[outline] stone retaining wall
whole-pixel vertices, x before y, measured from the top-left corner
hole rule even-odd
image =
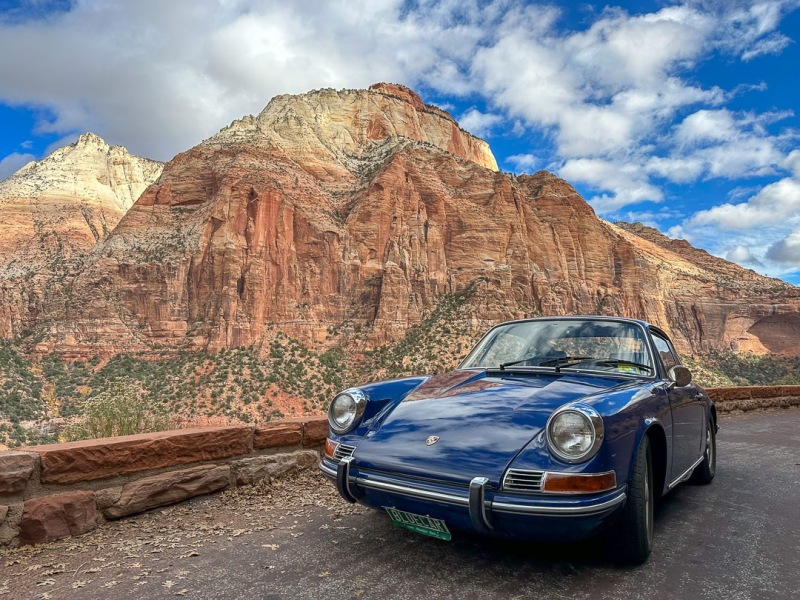
[[[87,532],[106,520],[119,518],[234,486],[250,484],[297,469],[314,466],[327,433],[327,420],[323,417],[277,421],[264,427],[224,427],[191,429],[24,448],[18,451],[0,452],[0,547],[40,543]],[[720,413],[779,407],[800,406],[800,385],[706,389]]]
[[[0,547],[40,543],[85,533],[108,519],[115,519],[240,485],[250,484],[294,470],[315,466],[327,433],[327,419],[322,417],[278,421],[263,427],[220,427],[191,429],[22,448],[15,451],[0,452]]]
[[[800,406],[800,385],[792,385],[790,386],[765,386],[705,388],[709,396],[715,403],[718,412],[724,412],[743,411],[767,408],[786,408],[792,406]]]

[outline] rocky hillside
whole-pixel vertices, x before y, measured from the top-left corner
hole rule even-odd
[[[460,297],[458,333],[462,341],[497,320],[540,314],[619,314],[647,319],[670,330],[683,352],[701,353],[713,348],[726,350],[787,351],[794,346],[783,331],[800,315],[800,288],[769,279],[645,229],[602,221],[568,183],[547,172],[518,177],[500,172],[486,143],[462,130],[447,112],[424,104],[414,92],[398,85],[378,84],[367,90],[327,90],[274,98],[259,116],[244,118],[169,162],[157,182],[145,191],[108,237],[101,238],[63,296],[58,318],[40,320],[31,339],[39,351],[84,358],[163,349],[209,350],[262,345],[280,331],[317,350],[341,345],[351,357],[402,340],[420,323],[428,323],[442,298]],[[455,328],[442,325],[443,339],[425,350],[433,355],[452,353],[444,332]],[[19,336],[8,315],[0,315],[0,333]]]
[[[70,146],[57,150],[43,160],[30,163],[0,183],[0,222],[4,223],[0,236],[0,338],[25,336],[43,324],[43,317],[62,304],[71,278],[82,266],[87,253],[110,233],[144,190],[160,175],[164,164],[131,155],[124,147],[109,145],[96,135],[87,132]]]

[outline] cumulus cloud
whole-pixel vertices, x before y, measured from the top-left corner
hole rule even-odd
[[[796,179],[800,180],[800,150],[792,150],[787,156],[783,162],[783,167],[791,171]]]
[[[737,136],[739,129],[736,125],[732,112],[726,109],[714,110],[703,109],[689,115],[676,127],[675,140],[682,145],[693,145],[731,140]]]
[[[735,246],[728,251],[725,258],[730,261],[745,265],[749,264],[763,267],[763,263],[754,256],[749,247],[740,244]]]
[[[685,157],[665,157],[653,156],[646,161],[642,166],[642,170],[649,175],[656,175],[664,178],[674,183],[689,183],[697,180],[704,171],[703,161],[699,161],[695,158]]]
[[[566,162],[558,172],[569,181],[582,183],[595,187],[607,187],[614,190],[614,194],[603,194],[593,197],[589,201],[598,213],[610,213],[630,204],[646,201],[659,202],[663,200],[663,195],[660,189],[650,184],[644,171],[637,165],[599,159],[574,159]]]
[[[0,160],[0,181],[10,176],[29,162],[36,159],[32,154],[24,153],[13,153]]]
[[[797,229],[787,236],[770,246],[766,253],[766,258],[775,262],[790,266],[796,268],[800,268],[800,229]]]
[[[800,181],[790,178],[784,178],[763,188],[754,196],[745,202],[737,204],[726,203],[695,213],[688,221],[689,225],[714,225],[724,230],[745,229],[751,229],[764,225],[773,225],[782,223],[789,219],[800,217]]]
[[[507,157],[506,161],[513,165],[518,173],[532,173],[540,168],[541,162],[539,158],[532,154],[519,154]]]
[[[556,27],[558,13],[553,8],[529,7],[523,10],[511,11],[498,30],[498,43],[479,49],[471,70],[483,83],[495,103],[512,115],[524,119],[528,124],[555,131],[559,154],[568,158],[602,155],[626,149],[649,135],[680,107],[702,101],[716,102],[720,91],[699,89],[674,77],[674,73],[692,63],[700,56],[712,25],[708,18],[688,7],[672,7],[647,15],[631,16],[621,10],[607,10],[587,31],[563,34]]]
[[[490,137],[492,129],[505,121],[501,115],[489,113],[483,113],[475,108],[471,108],[461,115],[458,120],[461,127],[475,135],[483,138]]]
[[[736,203],[725,203],[697,212],[669,231],[670,236],[699,241],[711,253],[771,276],[782,277],[789,276],[800,269],[800,180],[792,177],[785,177],[750,194],[746,200]],[[747,192],[746,188],[734,192]]]

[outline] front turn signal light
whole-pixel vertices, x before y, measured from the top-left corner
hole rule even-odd
[[[616,475],[614,471],[595,474],[582,474],[551,472],[547,472],[545,476],[545,480],[542,488],[544,492],[555,493],[576,493],[580,494],[601,492],[611,490],[616,488]]]
[[[327,457],[333,458],[335,454],[336,448],[338,447],[338,443],[333,441],[329,439],[326,439],[324,452]]]

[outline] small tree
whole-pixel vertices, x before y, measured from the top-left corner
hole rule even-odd
[[[174,423],[165,409],[157,406],[141,395],[140,391],[129,382],[124,382],[89,399],[84,404],[80,420],[64,429],[62,437],[66,441],[111,437],[167,430],[173,428]]]

